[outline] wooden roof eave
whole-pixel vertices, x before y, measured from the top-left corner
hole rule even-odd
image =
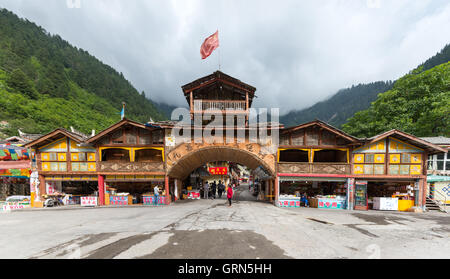
[[[184,94],[188,94],[193,91],[206,86],[215,82],[221,82],[229,85],[254,95],[256,88],[245,83],[239,80],[234,78],[219,71],[207,76],[199,79],[183,86],[182,87]]]
[[[284,129],[281,133],[281,134],[285,134],[290,133],[316,125],[330,132],[338,135],[348,140],[353,143],[360,144],[361,144],[360,140],[355,137],[352,136],[345,133],[334,127],[319,120],[315,120],[315,121],[310,122],[296,126]]]
[[[126,125],[131,125],[139,128],[146,129],[153,129],[149,127],[148,127],[144,124],[139,123],[125,118],[119,122],[116,123],[104,130],[98,134],[90,138],[85,142],[87,143],[91,143],[95,142],[99,140],[113,131]]]
[[[39,138],[24,145],[25,148],[32,148],[42,146],[50,143],[56,140],[57,140],[56,136],[61,134],[64,136],[76,141],[78,143],[82,143],[85,141],[81,138],[77,137],[69,132],[64,130],[64,129],[59,128]]]
[[[432,154],[435,153],[443,152],[447,152],[447,150],[437,145],[430,143],[419,138],[404,132],[395,129],[390,131],[389,131],[376,136],[369,139],[366,139],[366,144],[371,144],[384,139],[391,136],[396,135],[402,137],[404,137],[400,139],[406,141],[409,143],[413,145],[417,146],[426,150]]]

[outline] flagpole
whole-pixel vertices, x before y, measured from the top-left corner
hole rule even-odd
[[[218,58],[219,62],[218,60],[219,66],[219,72],[221,69],[221,49],[220,51],[221,48],[219,44],[218,51]],[[217,31],[218,33],[218,29],[217,27]]]

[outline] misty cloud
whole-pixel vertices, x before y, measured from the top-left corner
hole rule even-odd
[[[57,34],[77,47],[82,48],[123,74],[140,91],[144,91],[152,100],[177,105],[186,105],[180,87],[189,82],[218,70],[219,54],[218,50],[206,60],[201,60],[199,50],[204,39],[219,29],[221,70],[256,87],[258,97],[254,106],[281,107],[283,113],[290,109],[301,109],[324,99],[340,89],[359,83],[397,79],[433,55],[449,43],[448,31],[450,27],[450,3],[446,0],[382,0],[262,1],[188,1],[182,0],[162,1],[80,0],[80,7],[68,5],[66,0],[0,0],[0,5],[41,26],[53,34]]]

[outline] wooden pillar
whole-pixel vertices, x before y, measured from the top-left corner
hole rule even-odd
[[[165,185],[166,199],[166,203],[168,206],[171,202],[170,190],[169,185],[169,176],[165,176]]]
[[[40,198],[42,198],[42,196],[47,194],[46,189],[46,184],[45,177],[43,175],[39,175],[39,190]],[[44,201],[44,199],[41,199],[41,201]]]
[[[425,176],[424,178],[419,180],[419,192],[418,190],[419,198],[419,204],[417,205],[415,205],[423,208],[426,204],[427,181],[427,177]]]
[[[273,202],[274,198],[273,200],[273,194],[274,182],[275,181],[271,180],[268,182],[270,183],[269,186],[269,194],[270,196],[269,201],[272,202]]]
[[[102,175],[98,175],[98,193],[99,197],[98,204],[100,206],[104,206],[105,204],[105,185],[104,178],[106,178]]]
[[[278,175],[275,180],[275,189],[274,187],[275,193],[275,203],[278,203],[279,197],[280,185],[280,181]]]

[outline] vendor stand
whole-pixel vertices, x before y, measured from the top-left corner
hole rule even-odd
[[[414,197],[409,196],[411,195],[403,194],[397,194],[399,195],[394,195],[391,197],[399,199],[398,200],[398,211],[407,211],[415,205]]]

